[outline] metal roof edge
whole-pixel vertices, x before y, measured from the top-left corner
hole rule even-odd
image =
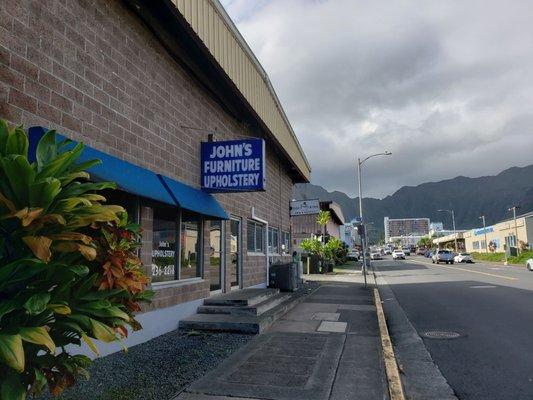
[[[249,57],[260,74],[263,80],[267,86],[275,101],[278,109],[302,156],[310,172],[311,172],[311,167],[309,162],[293,129],[274,88],[266,72],[240,32],[231,18],[222,5],[219,0],[210,0],[221,17],[235,36],[239,44]]]

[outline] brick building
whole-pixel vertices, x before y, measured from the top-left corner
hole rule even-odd
[[[134,344],[176,328],[180,318],[194,312],[201,300],[216,292],[265,286],[269,263],[288,257],[290,246],[289,205],[293,183],[309,181],[310,167],[265,72],[217,0],[129,0],[119,1],[93,0],[4,0],[0,12],[0,116],[15,124],[55,129],[64,136],[83,142],[96,154],[147,176],[157,176],[169,183],[171,194],[151,195],[148,181],[139,178],[135,185],[128,185],[117,171],[105,171],[103,178],[114,172],[122,191],[110,195],[112,201],[123,204],[144,229],[141,256],[156,293],[154,301],[139,317],[146,329],[129,338],[129,344]],[[265,144],[266,184],[264,191],[237,193],[209,194],[201,190],[200,145],[209,140],[221,141],[259,137]]]
[[[317,219],[318,213],[310,213],[312,214],[295,215],[291,216],[292,247],[295,251],[304,252],[300,245],[302,241],[315,235],[319,236],[323,234],[324,228],[317,223]],[[329,236],[341,239],[341,227],[345,222],[341,207],[336,203],[332,201],[320,201],[319,204],[320,211],[330,211],[330,219],[325,227],[325,233]]]

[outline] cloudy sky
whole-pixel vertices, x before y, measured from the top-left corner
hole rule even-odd
[[[338,0],[221,0],[228,12],[268,73],[312,166],[312,182],[331,190],[341,190],[351,195],[355,194],[355,158],[387,150],[393,151],[393,156],[371,159],[364,168],[365,195],[381,197],[391,194],[400,187],[464,175],[473,177],[494,174],[512,166],[525,166],[533,162],[533,1],[469,0],[448,1]]]

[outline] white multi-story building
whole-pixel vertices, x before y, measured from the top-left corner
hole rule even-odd
[[[384,217],[385,243],[392,243],[399,240],[402,244],[409,245],[415,245],[421,238],[429,235],[430,226],[430,222],[429,218],[414,218],[392,219],[388,217]]]

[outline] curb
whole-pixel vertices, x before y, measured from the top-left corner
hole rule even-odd
[[[394,356],[401,369],[403,387],[405,395],[409,399],[426,399],[457,400],[456,394],[442,374],[439,368],[434,362],[422,339],[409,321],[404,311],[396,299],[386,280],[381,275],[377,276],[375,271],[373,275],[377,291],[383,295],[387,302],[380,302],[384,318],[386,309],[388,325],[392,327],[397,352]]]
[[[396,358],[394,352],[391,339],[388,330],[380,296],[377,287],[373,288],[376,309],[381,340],[383,358],[385,366],[389,390],[390,400],[405,400],[405,397]],[[374,281],[376,286],[377,285],[374,274]]]

